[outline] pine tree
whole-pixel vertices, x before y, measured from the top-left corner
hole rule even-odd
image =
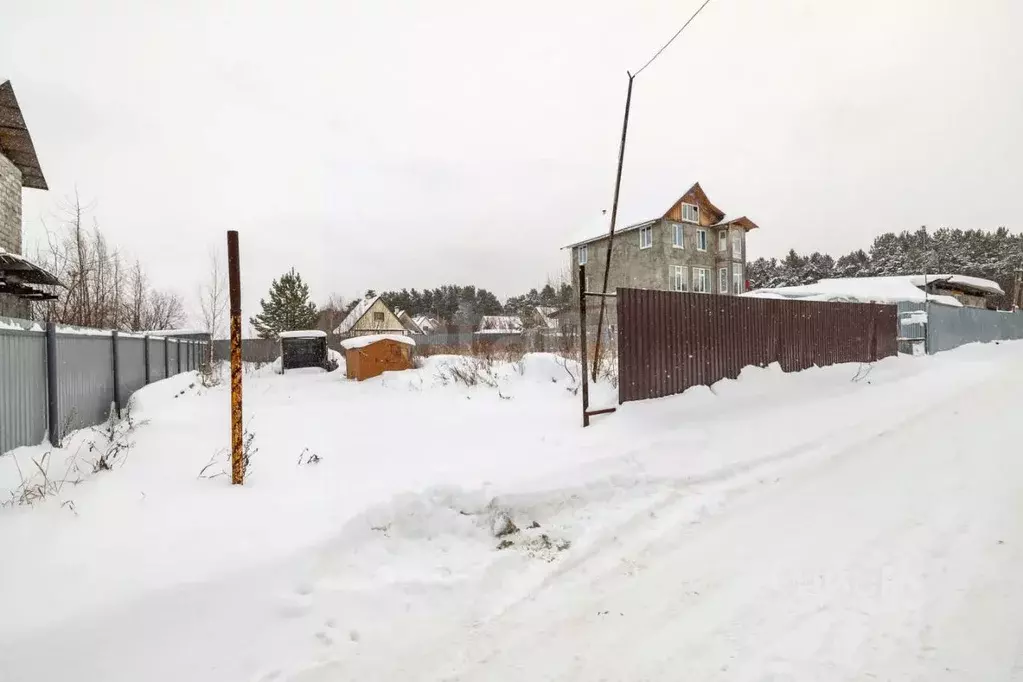
[[[249,319],[259,337],[276,339],[281,332],[286,331],[315,328],[317,316],[316,305],[309,301],[309,288],[293,268],[278,279],[273,280],[269,293],[269,302],[265,299],[259,300],[263,312]]]

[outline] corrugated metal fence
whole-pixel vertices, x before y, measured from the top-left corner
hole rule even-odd
[[[207,340],[193,338],[147,337],[86,330],[79,332],[51,327],[46,332],[21,328],[9,321],[0,328],[0,454],[20,446],[38,444],[48,437],[58,442],[68,431],[101,423],[107,419],[113,406],[126,407],[132,394],[146,384],[181,372],[198,369]],[[51,405],[49,389],[51,385],[56,388]]]
[[[785,372],[844,362],[866,362],[897,354],[897,316],[895,306],[843,303],[793,301],[632,289],[617,289],[619,402],[673,395],[696,385],[709,385],[721,379],[737,377],[743,367],[778,362]]]

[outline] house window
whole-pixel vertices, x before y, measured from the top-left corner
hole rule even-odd
[[[585,245],[578,247],[578,265],[584,265],[587,263],[588,253],[588,247]]]
[[[679,223],[673,223],[673,248],[684,248],[684,232],[683,225]]]
[[[737,295],[743,293],[742,267],[738,264],[733,264],[733,271],[732,279],[733,287],[733,293]]]
[[[701,268],[693,267],[693,291],[699,293],[711,293],[711,283],[710,270],[705,268]]]
[[[640,250],[652,247],[652,227],[648,226],[639,229]]]
[[[707,251],[707,231],[702,229],[697,231],[697,240],[698,242],[697,247],[699,251]]]
[[[737,260],[742,260],[742,232],[737,231],[732,233],[732,257]]]
[[[684,203],[681,206],[682,220],[687,222],[698,223],[699,221],[699,211],[698,206],[692,204]]]
[[[728,292],[728,267],[723,267],[718,270],[719,277],[718,288],[719,293],[724,294]]]
[[[688,274],[686,266],[677,266],[671,266],[669,273],[669,288],[671,291],[682,292],[688,291]]]
[[[376,324],[376,322],[383,323],[385,318],[384,312],[373,312],[373,320]]]
[[[728,230],[720,230],[718,233],[718,252],[723,254],[727,252],[728,246]]]

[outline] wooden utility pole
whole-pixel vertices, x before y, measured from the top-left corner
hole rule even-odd
[[[606,297],[612,260],[613,241],[615,233],[621,182],[629,118],[634,75],[628,72],[628,84],[616,176],[605,264],[598,317],[596,342],[593,363],[592,378],[595,383],[598,377],[606,302]],[[583,373],[587,372],[585,362],[582,368]]]
[[[242,399],[241,310],[240,274],[238,231],[227,231],[229,279],[230,321],[231,424],[231,435],[232,439],[231,456],[232,484],[244,484]]]

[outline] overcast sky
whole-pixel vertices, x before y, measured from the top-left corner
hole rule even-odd
[[[34,243],[59,201],[77,186],[111,241],[143,262],[157,286],[177,289],[193,309],[210,247],[224,250],[226,229],[240,230],[246,318],[276,275],[296,266],[320,303],[330,294],[472,282],[505,297],[538,285],[568,264],[561,247],[610,205],[626,81],[699,5],[699,0],[573,1],[393,0],[290,2],[179,0],[175,2],[5,2],[0,23],[0,76],[12,79],[51,191],[25,190],[26,240]],[[696,179],[727,215],[747,215],[762,227],[748,238],[750,256],[781,256],[789,247],[837,253],[868,246],[878,232],[928,226],[1023,230],[1020,127],[1023,122],[1023,4],[1017,0],[713,0],[677,42],[636,80],[621,209],[624,219],[662,212]]]

